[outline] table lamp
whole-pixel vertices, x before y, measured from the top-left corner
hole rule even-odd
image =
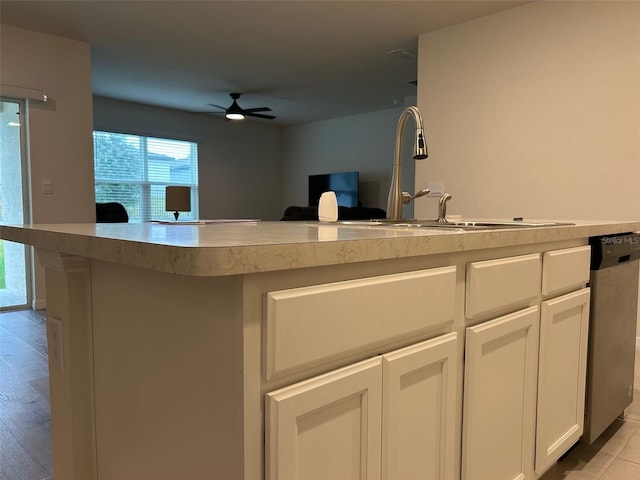
[[[191,200],[190,187],[186,186],[167,186],[165,193],[165,211],[174,211],[174,216],[176,221],[178,220],[179,212],[191,212]]]

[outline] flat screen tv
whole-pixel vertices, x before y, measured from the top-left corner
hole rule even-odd
[[[318,206],[320,196],[323,192],[330,191],[334,191],[336,195],[339,206],[350,207],[354,207],[358,206],[359,192],[359,172],[339,172],[341,173],[318,174],[309,176],[309,181],[308,196],[309,206]]]

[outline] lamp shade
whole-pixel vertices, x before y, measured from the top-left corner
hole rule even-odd
[[[165,210],[175,212],[187,212],[191,211],[191,200],[190,187],[186,186],[167,186],[165,193]]]

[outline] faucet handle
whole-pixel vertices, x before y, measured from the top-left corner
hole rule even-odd
[[[446,215],[446,211],[447,203],[452,197],[449,193],[445,193],[440,197],[439,201],[438,210],[438,217],[437,221],[443,223],[447,222]]]
[[[412,195],[407,192],[402,191],[402,203],[403,205],[407,205],[413,200],[420,197],[427,195],[431,191],[427,188],[424,188]]]

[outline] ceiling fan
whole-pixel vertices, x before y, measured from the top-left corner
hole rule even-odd
[[[225,107],[213,104],[208,105],[224,110],[226,118],[232,120],[241,120],[248,116],[252,117],[268,119],[275,119],[275,116],[258,113],[256,112],[266,112],[272,110],[268,107],[263,107],[244,109],[238,105],[237,101],[241,95],[240,93],[229,93],[233,101],[229,107]]]

